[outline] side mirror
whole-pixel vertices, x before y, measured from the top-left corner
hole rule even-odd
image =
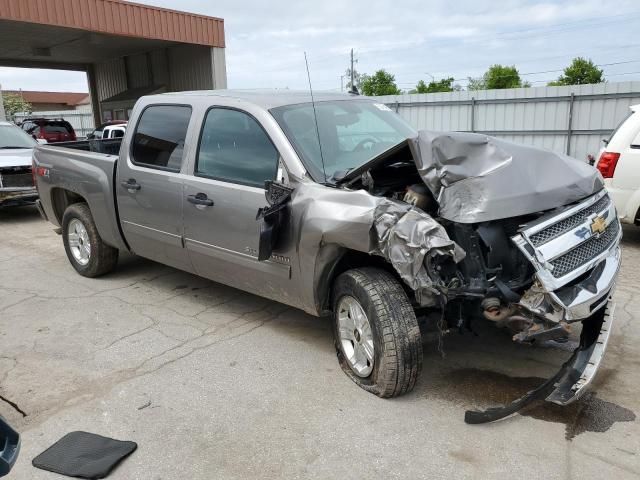
[[[20,435],[0,416],[0,477],[7,475],[13,467],[17,459],[20,448]]]
[[[286,220],[287,203],[290,200],[293,189],[279,183],[270,180],[265,182],[265,195],[268,206],[259,209],[255,220],[262,220],[259,229],[259,241],[258,260],[263,261],[268,260],[271,256],[273,251],[277,246],[279,231]]]

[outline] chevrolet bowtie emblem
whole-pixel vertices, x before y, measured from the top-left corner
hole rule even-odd
[[[594,234],[599,234],[603,233],[606,229],[606,221],[604,217],[602,216],[596,216],[593,220],[590,226],[591,232]]]

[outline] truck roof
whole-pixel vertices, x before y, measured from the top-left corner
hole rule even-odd
[[[168,96],[178,97],[182,96],[191,98],[196,97],[204,97],[219,96],[236,99],[257,105],[265,109],[269,109],[286,105],[291,105],[311,102],[311,93],[307,90],[269,89],[227,89],[225,90],[206,90],[179,92],[172,92],[155,95],[160,98]],[[324,101],[357,100],[367,101],[366,97],[362,97],[351,94],[320,91],[313,91],[313,97],[314,101],[319,102]]]

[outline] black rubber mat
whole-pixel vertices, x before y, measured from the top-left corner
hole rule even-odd
[[[37,468],[73,477],[91,479],[99,479],[104,478],[126,457],[136,450],[137,444],[131,441],[121,441],[86,432],[76,431],[66,435],[42,453],[32,460],[32,465]]]

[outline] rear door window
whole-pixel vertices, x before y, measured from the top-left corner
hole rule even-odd
[[[606,144],[610,143],[612,140],[614,136],[618,131],[625,123],[634,113],[635,112],[631,111],[625,117],[615,128],[609,137],[606,141]]]
[[[132,162],[137,165],[171,171],[178,172],[182,165],[185,141],[192,110],[190,106],[172,105],[154,105],[146,108],[142,114],[136,128],[133,138],[131,154]]]
[[[44,132],[47,133],[68,134],[72,133],[73,130],[70,124],[66,122],[49,122],[44,125]]]
[[[261,188],[264,188],[265,181],[275,179],[279,157],[278,152],[265,131],[255,119],[246,113],[236,110],[224,108],[213,108],[207,113],[203,127],[197,158],[195,175]]]

